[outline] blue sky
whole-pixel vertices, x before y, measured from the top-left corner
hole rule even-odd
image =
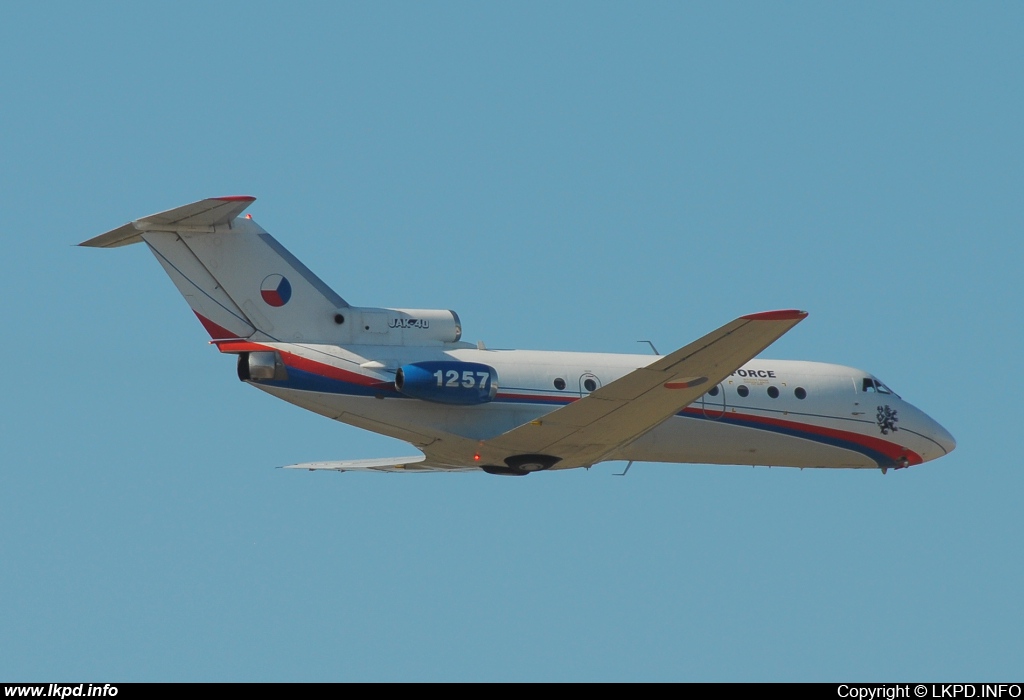
[[[0,26],[0,224],[7,256],[0,283],[9,338],[0,426],[0,678],[7,680],[1002,680],[1019,676],[1024,643],[1019,384],[1024,95],[1023,8],[1017,3],[644,4],[570,2],[494,4],[8,4]],[[953,432],[959,449],[944,459],[897,473],[638,464],[622,479],[620,464],[512,479],[475,475],[400,476],[290,472],[274,469],[293,462],[411,454],[404,444],[328,421],[240,384],[146,249],[98,251],[72,245],[135,218],[209,196],[255,194],[251,214],[352,304],[457,309],[468,339],[496,347],[642,352],[641,338],[668,352],[744,312],[797,307],[811,315],[763,356],[835,362],[868,369]]]

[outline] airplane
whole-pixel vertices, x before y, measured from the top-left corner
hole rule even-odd
[[[420,450],[414,457],[330,461],[288,465],[295,469],[405,473],[472,472],[519,476],[546,470],[585,468],[607,461],[642,462],[721,464],[815,468],[900,469],[942,457],[956,448],[955,440],[941,425],[864,370],[819,362],[755,359],[757,355],[808,315],[802,310],[778,310],[744,315],[667,355],[619,354],[492,349],[463,341],[462,320],[455,311],[351,306],[243,211],[256,199],[248,195],[210,198],[136,220],[79,244],[104,249],[145,242],[181,293],[220,352],[237,356],[238,379],[271,395],[332,419],[407,442]]]

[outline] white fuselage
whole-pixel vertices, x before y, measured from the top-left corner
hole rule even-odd
[[[340,346],[261,343],[260,348],[277,350],[288,367],[289,382],[250,382],[281,399],[338,420],[424,446],[437,436],[453,435],[473,441],[487,440],[529,422],[657,359],[657,356],[517,350],[392,346]],[[868,373],[850,367],[814,362],[754,359],[674,417],[617,451],[610,459],[665,462],[844,468],[897,468],[919,463],[947,454],[956,445],[951,436],[934,420],[882,386]],[[471,406],[449,406],[403,396],[390,389],[396,369],[404,364],[432,360],[484,363],[496,369],[500,386],[492,402]]]

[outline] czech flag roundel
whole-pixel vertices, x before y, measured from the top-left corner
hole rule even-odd
[[[266,277],[261,284],[261,295],[264,301],[269,305],[275,307],[280,307],[287,303],[291,297],[292,289],[288,280],[280,274],[273,274]]]

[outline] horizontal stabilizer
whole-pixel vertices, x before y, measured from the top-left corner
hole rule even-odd
[[[148,231],[193,231],[208,230],[212,231],[214,227],[228,224],[250,205],[256,198],[251,196],[229,196],[206,199],[139,219],[79,244],[88,247],[109,248],[127,245],[142,241],[141,233]]]
[[[315,462],[285,466],[285,469],[327,470],[343,472],[348,471],[373,471],[407,473],[418,472],[457,471],[466,471],[466,468],[458,468],[430,465],[425,462],[426,458],[423,454],[417,457],[399,458],[379,458],[343,461]]]

